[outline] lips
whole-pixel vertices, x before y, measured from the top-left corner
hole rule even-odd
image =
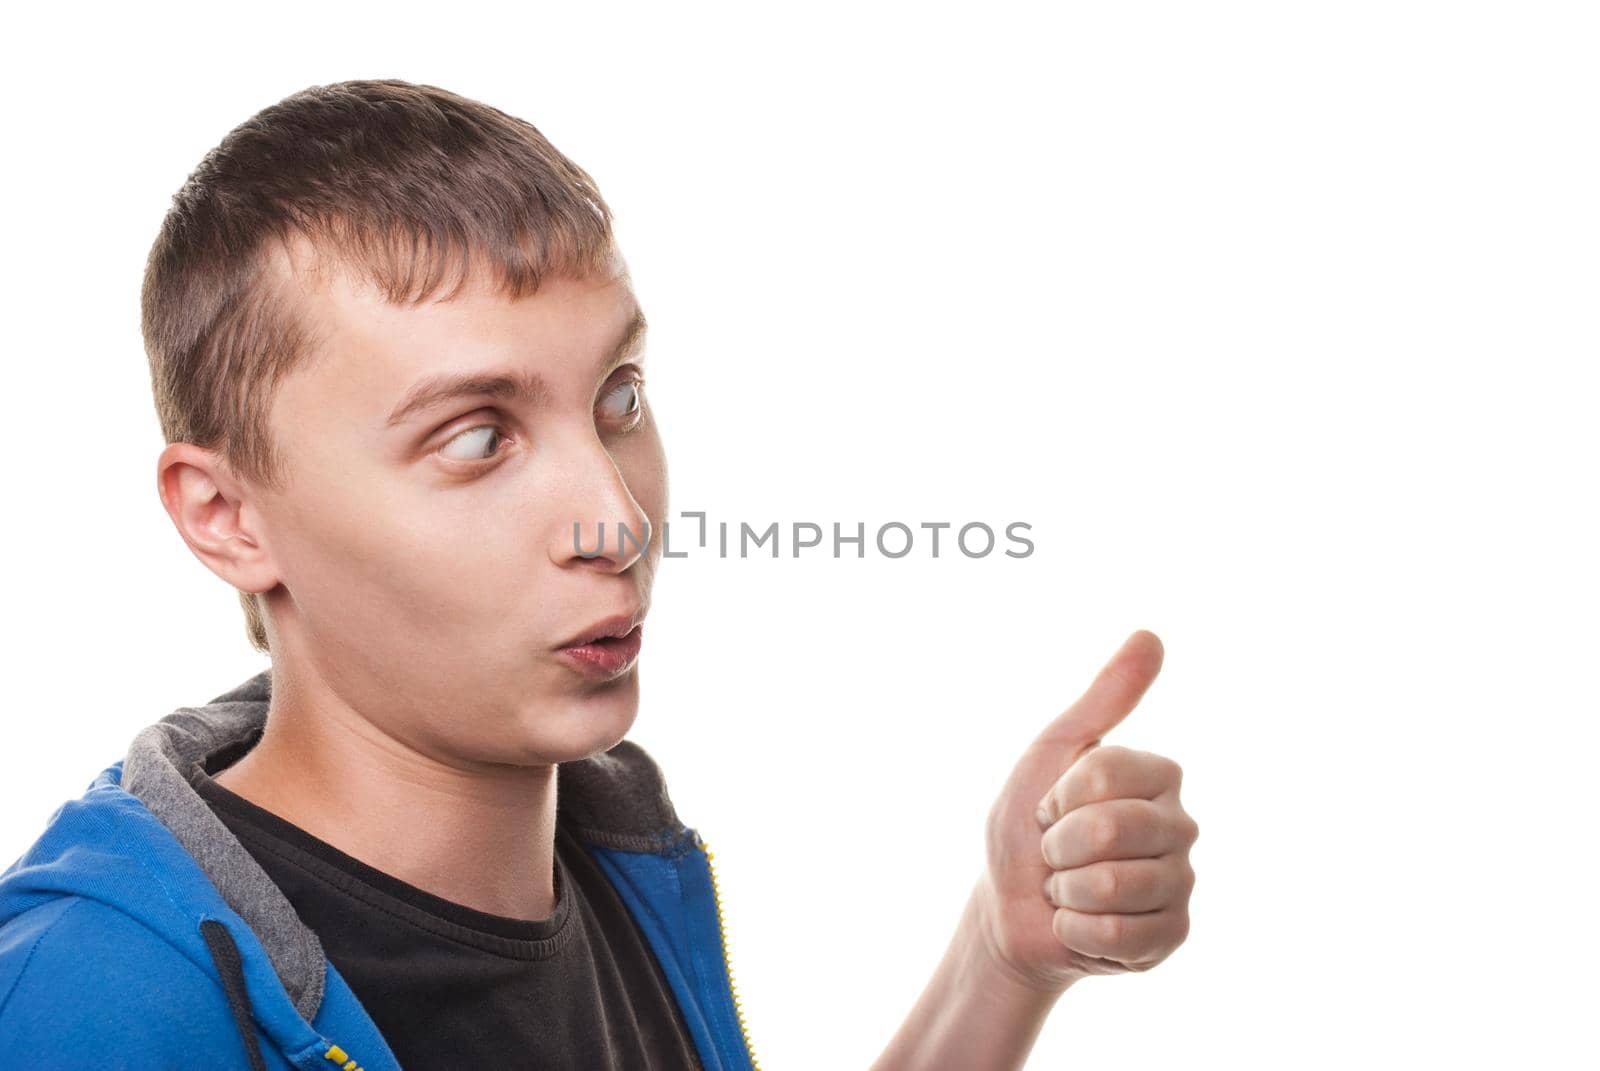
[[[607,680],[623,674],[636,660],[642,644],[642,622],[648,607],[641,606],[631,612],[612,615],[594,623],[572,637],[556,650],[557,657],[571,668],[587,676],[600,680]]]
[[[571,667],[588,676],[604,680],[619,676],[632,665],[638,656],[642,642],[642,625],[636,625],[623,636],[607,636],[560,648],[556,654]]]
[[[644,616],[643,608],[630,613],[613,615],[595,623],[561,644],[560,649],[569,649],[608,639],[620,638],[629,634],[641,623]]]

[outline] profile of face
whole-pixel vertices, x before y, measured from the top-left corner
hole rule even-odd
[[[288,476],[275,491],[236,478],[212,456],[208,470],[180,465],[185,538],[210,567],[242,590],[267,592],[276,678],[299,694],[332,696],[387,736],[434,759],[462,768],[563,762],[605,750],[625,735],[638,713],[638,660],[617,672],[584,664],[559,650],[611,617],[638,618],[647,608],[661,551],[668,482],[663,448],[644,394],[639,309],[624,267],[587,278],[544,278],[534,294],[512,301],[474,279],[450,300],[399,306],[340,270],[318,271],[298,287],[316,342],[314,355],[277,385],[269,421]],[[161,464],[204,456],[189,444],[171,444]],[[212,510],[219,493],[212,477],[238,510]],[[436,392],[452,382],[465,392]]]

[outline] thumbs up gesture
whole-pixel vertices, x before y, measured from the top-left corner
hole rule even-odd
[[[1200,830],[1179,801],[1181,766],[1161,755],[1101,744],[1099,739],[1131,712],[1159,672],[1164,650],[1155,634],[1142,630],[1133,633],[1076,702],[1045,727],[1024,753],[990,811],[986,825],[986,872],[979,884],[979,935],[996,964],[1033,989],[1058,993],[1082,976],[1146,970],[1165,959],[1185,940],[1189,927],[1188,904],[1195,876],[1187,855]]]

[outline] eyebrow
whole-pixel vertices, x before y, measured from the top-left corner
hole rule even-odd
[[[460,398],[470,396],[488,396],[505,400],[524,400],[536,404],[548,395],[548,383],[537,373],[518,371],[510,372],[475,372],[439,374],[422,380],[413,385],[387,418],[385,427],[393,427],[417,413]],[[643,348],[648,323],[641,309],[636,309],[619,342],[606,359],[601,375],[605,375]]]

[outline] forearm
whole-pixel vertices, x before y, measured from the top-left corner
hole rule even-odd
[[[943,958],[906,1020],[869,1071],[930,1071],[948,1069],[966,1071],[1015,1071],[1022,1068],[1043,1024],[1061,993],[1032,989],[997,965],[983,943],[976,888]]]

